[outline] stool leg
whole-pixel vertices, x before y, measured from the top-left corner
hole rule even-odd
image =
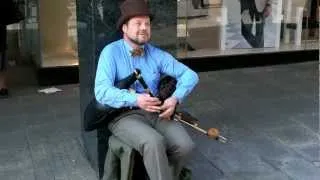
[[[147,172],[145,166],[144,167],[143,157],[138,153],[140,152],[134,151],[134,160],[132,168],[133,167],[132,179],[130,180],[150,180],[150,179]]]

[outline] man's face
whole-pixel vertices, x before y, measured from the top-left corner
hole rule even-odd
[[[150,18],[147,16],[138,16],[131,18],[128,22],[123,25],[122,28],[124,34],[124,38],[126,38],[132,42],[138,45],[142,45],[146,43],[150,40],[151,35]]]

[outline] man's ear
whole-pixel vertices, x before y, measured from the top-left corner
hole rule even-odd
[[[122,32],[125,34],[127,30],[127,24],[125,22],[122,26]]]

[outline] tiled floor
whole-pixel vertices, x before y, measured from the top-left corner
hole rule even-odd
[[[221,144],[216,141],[208,139],[199,133],[187,127],[188,131],[198,146],[188,165],[193,171],[194,180],[289,180],[315,180],[320,177],[319,102],[319,79],[318,63],[315,61],[306,63],[227,70],[200,73],[200,84],[185,103],[183,107],[200,119],[200,126],[204,128],[217,127],[230,141],[226,144]],[[47,95],[37,93],[38,87],[33,83],[23,83],[29,71],[24,71],[24,75],[16,76],[11,78],[21,85],[13,85],[11,98],[0,101],[0,179],[7,180],[86,180],[96,179],[96,174],[91,168],[80,147],[80,105],[78,84],[59,86],[63,91],[55,94]]]

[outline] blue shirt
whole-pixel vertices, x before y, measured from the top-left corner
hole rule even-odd
[[[180,104],[186,96],[190,93],[199,81],[198,75],[189,68],[177,60],[168,53],[150,44],[146,44],[143,46],[144,50],[144,55],[137,57],[132,57],[130,52],[132,48],[123,38],[106,46],[102,51],[100,55],[96,73],[94,93],[97,101],[102,104],[117,108],[122,107],[132,107],[137,106],[137,93],[144,93],[144,89],[141,84],[137,81],[130,87],[136,91],[136,93],[132,93],[125,89],[119,89],[114,86],[118,81],[123,79],[133,73],[136,68],[141,70],[141,74],[143,78],[153,94],[157,96],[158,92],[157,88],[161,75],[164,74],[177,78],[177,84],[176,89],[172,96],[176,97]]]

